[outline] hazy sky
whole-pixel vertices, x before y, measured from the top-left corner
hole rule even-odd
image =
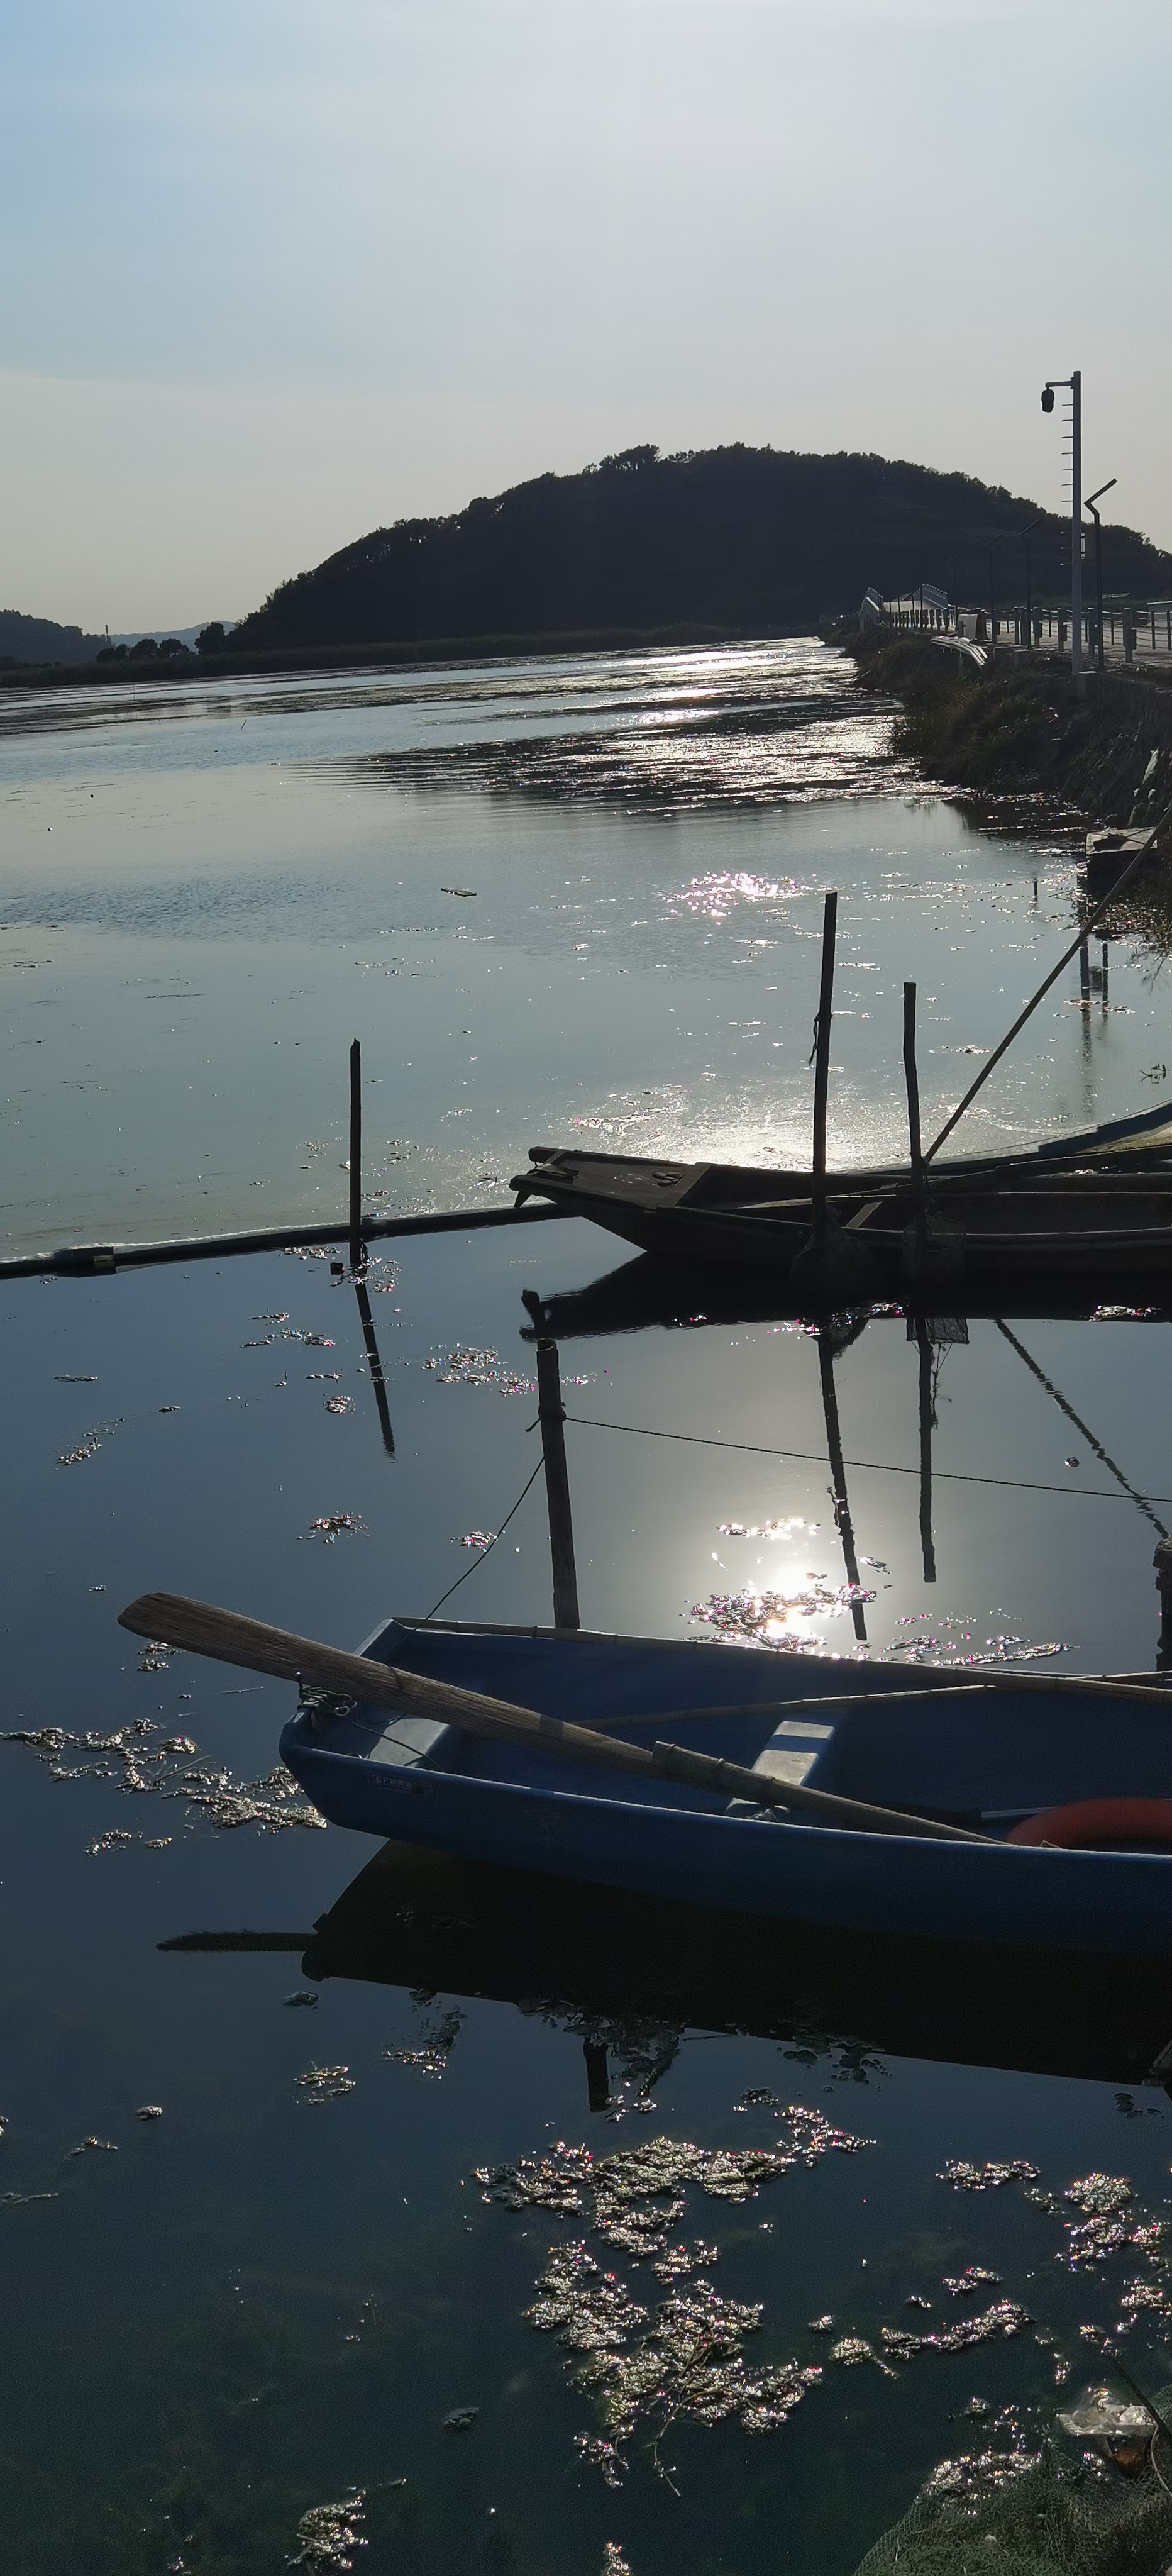
[[[1059,506],[1058,426],[1038,408],[1041,377],[1082,365],[1087,480],[1118,475],[1118,516],[1172,546],[1169,154],[1172,0],[417,0],[10,0],[0,16],[0,605],[116,630],[243,613],[279,581],[378,523],[449,509],[547,468],[567,470],[642,439],[669,450],[738,439],[786,448],[867,449],[970,472]]]

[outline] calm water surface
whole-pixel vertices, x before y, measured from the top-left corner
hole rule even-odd
[[[1130,2230],[1167,2216],[1171,2140],[1163,2091],[884,2054],[871,2031],[794,2012],[788,2037],[608,2023],[592,1986],[589,1923],[553,1958],[529,1919],[469,1888],[448,1893],[443,1979],[431,1973],[417,1881],[399,1867],[347,1898],[376,1846],[312,1824],[270,1777],[287,1693],[222,1669],[138,1652],[113,1615],[138,1590],[167,1585],[347,1642],[394,1609],[425,1611],[473,1563],[452,1615],[544,1619],[550,1588],[538,1487],[487,1558],[460,1542],[499,1528],[533,1467],[532,1337],[521,1289],[565,1300],[625,1266],[616,1245],[573,1225],[408,1245],[372,1273],[395,1451],[379,1428],[352,1291],[319,1262],[282,1257],[0,1289],[8,1461],[7,1713],[3,1762],[4,2120],[3,2564],[27,2576],[252,2576],[288,2566],[649,2576],[846,2576],[940,2458],[1050,2421],[1059,2374],[1093,2375],[1080,2327],[1128,2327],[1132,2368],[1167,2380],[1166,2273],[1150,2237],[1071,2269],[1065,2191],[1095,2172],[1131,2181]],[[4,1197],[13,1243],[325,1212],[340,1204],[345,1044],[360,1032],[387,1206],[495,1196],[532,1137],[582,1133],[790,1157],[802,1150],[821,888],[843,890],[834,1121],[843,1156],[899,1140],[899,984],[921,982],[928,1105],[949,1103],[1070,929],[1070,854],[982,836],[885,768],[887,716],[850,696],[820,647],[472,674],[49,706],[1,738],[11,1111]],[[831,1500],[817,1343],[767,1314],[680,1329],[624,1284],[561,1308],[574,1502],[584,1619],[604,1629],[734,1637],[958,1657],[1047,1651],[1052,1670],[1152,1660],[1152,1549],[1169,1495],[1169,1327],[1160,1319],[980,1322],[933,1349],[932,1581],[920,1523],[920,1356],[895,1316],[872,1319],[833,1365],[863,1592],[852,1606]],[[648,2319],[626,2319],[628,2357],[666,2301],[720,2299],[726,2361],[823,2369],[779,2429],[698,2421],[669,2320],[613,2487],[587,2448],[606,2429],[572,2344],[528,2320],[552,2251],[582,2240]],[[475,2173],[566,2148],[625,2158],[660,2137],[701,2150],[777,2149],[795,2104],[841,2135],[741,2200],[707,2191],[699,2155],[669,2235],[705,2257],[675,2283],[597,2238],[593,2213],[485,2201]],[[1151,959],[1112,948],[1107,993],[1060,987],[993,1094],[984,1133],[1023,1135],[1138,1105],[1168,1037]],[[945,2332],[1008,2301],[1020,2330],[881,2367],[883,2327]],[[951,2160],[1026,2160],[1039,2177],[971,2193],[940,2177]],[[634,1438],[619,1423],[775,1447],[775,1457]],[[582,2040],[608,2047],[609,2106],[591,2110]],[[881,2358],[830,2358],[852,2336]]]

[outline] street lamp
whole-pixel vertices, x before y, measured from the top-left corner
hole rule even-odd
[[[1072,431],[1071,466],[1071,668],[1076,690],[1082,694],[1082,582],[1081,559],[1082,530],[1081,469],[1081,370],[1074,370],[1070,378],[1047,380],[1041,395],[1042,410],[1048,414],[1054,410],[1056,388],[1069,388],[1072,396],[1071,425]]]
[[[1102,674],[1105,664],[1103,629],[1103,594],[1100,514],[1095,505],[1111,489],[1115,487],[1118,478],[1112,478],[1086,499],[1084,506],[1090,513],[1094,522],[1097,635],[1097,669]]]

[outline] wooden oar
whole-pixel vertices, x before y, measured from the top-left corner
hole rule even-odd
[[[428,1715],[472,1733],[511,1742],[578,1762],[591,1761],[635,1775],[684,1781],[712,1795],[809,1812],[828,1824],[852,1830],[972,1842],[992,1839],[942,1822],[812,1790],[724,1760],[665,1743],[644,1747],[313,1641],[187,1597],[160,1593],[139,1597],[119,1614],[119,1623],[132,1632],[192,1652],[293,1682],[306,1683],[396,1712]]]

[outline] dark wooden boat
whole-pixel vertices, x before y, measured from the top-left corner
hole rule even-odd
[[[894,1166],[834,1177],[828,1183],[827,1211],[838,1240],[848,1237],[859,1296],[897,1297],[924,1284],[977,1295],[1083,1278],[1096,1282],[1161,1280],[1172,1268],[1172,1113],[1166,1103],[1157,1110],[1019,1155],[932,1167],[930,1256],[927,1260],[908,1169]],[[538,1147],[531,1150],[531,1168],[511,1182],[520,1202],[539,1195],[662,1259],[695,1265],[764,1269],[782,1283],[809,1242],[815,1214],[809,1174]]]

